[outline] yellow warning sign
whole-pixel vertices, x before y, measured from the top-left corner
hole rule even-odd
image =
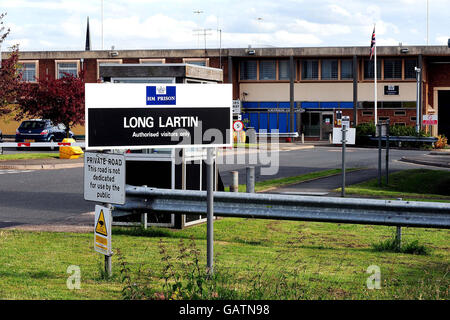
[[[105,236],[108,236],[107,231],[105,219],[104,214],[102,209],[100,212],[100,214],[96,224],[95,232]]]

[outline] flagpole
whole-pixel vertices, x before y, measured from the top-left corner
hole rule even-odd
[[[375,119],[374,118],[375,127],[377,124],[377,56],[376,43],[375,41],[374,48],[374,113]],[[375,31],[375,27],[374,25],[374,29]]]

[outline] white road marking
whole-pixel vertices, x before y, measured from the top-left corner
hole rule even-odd
[[[32,172],[36,170],[20,170],[8,169],[6,170],[0,170],[0,174],[4,174],[19,173],[23,173]]]

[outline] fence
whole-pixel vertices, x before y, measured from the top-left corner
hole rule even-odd
[[[218,192],[214,192],[214,216],[308,221],[397,226],[437,228],[450,228],[450,204],[446,203],[367,199],[284,195]],[[156,189],[145,187],[126,186],[127,204],[113,206],[113,216],[122,216],[134,213],[153,212],[205,215],[207,211],[206,198],[206,191],[200,191]]]

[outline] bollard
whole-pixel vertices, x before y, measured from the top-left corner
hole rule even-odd
[[[141,224],[144,230],[145,229],[146,231],[147,227],[147,221],[148,221],[147,217],[147,213],[143,213],[142,215],[141,213]]]
[[[246,170],[246,192],[249,193],[255,193],[255,167],[247,167]]]
[[[142,228],[146,230],[147,228],[147,213],[142,213],[141,216],[141,224]],[[143,187],[147,187],[147,185],[143,185]]]
[[[333,144],[332,135],[332,133],[329,133],[329,143],[332,144]]]
[[[305,142],[304,137],[304,133],[301,133],[301,143],[304,144]]]
[[[230,192],[238,192],[239,185],[238,172],[239,171],[232,171],[232,184],[230,186]]]

